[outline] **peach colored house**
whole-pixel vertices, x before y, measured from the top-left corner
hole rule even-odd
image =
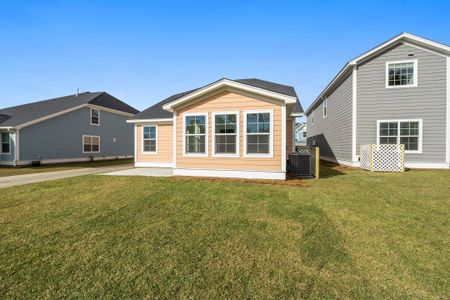
[[[304,114],[295,91],[293,87],[256,79],[244,79],[238,80],[222,79],[203,87],[171,96],[136,115],[129,123],[135,123],[135,167],[144,167],[173,168],[173,175],[186,176],[227,177],[238,178],[285,179],[287,154],[293,150],[295,118]]]

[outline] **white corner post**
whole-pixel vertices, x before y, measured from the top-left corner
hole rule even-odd
[[[137,149],[138,145],[137,140],[137,124],[134,124],[134,162],[136,165],[137,159],[137,154],[138,150]]]
[[[173,143],[173,159],[172,157],[173,163],[173,168],[176,168],[177,154],[177,118],[177,114],[175,110],[173,113],[173,139],[172,137]]]
[[[281,107],[281,119],[282,123],[281,125],[281,129],[282,139],[281,137],[282,143],[281,166],[281,170],[282,172],[286,172],[286,105],[284,102],[283,105]]]
[[[356,146],[357,148],[357,139],[356,141],[357,135],[357,68],[356,64],[353,68],[352,75],[352,161],[353,165],[357,164],[358,162],[357,151]]]
[[[446,120],[446,163],[450,165],[450,57],[447,57],[446,60],[447,69],[446,76],[447,77],[446,84]]]

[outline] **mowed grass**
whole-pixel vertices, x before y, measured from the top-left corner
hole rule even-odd
[[[324,167],[324,178],[320,180],[296,180],[280,183],[174,178],[119,177],[92,175],[0,190],[0,298],[200,298],[207,299],[230,298],[393,298],[450,299],[450,172],[417,170],[399,174],[378,174],[365,171]]]
[[[0,177],[38,173],[48,172],[55,171],[60,171],[73,169],[84,168],[90,168],[101,167],[112,166],[116,165],[129,164],[133,163],[133,159],[121,159],[119,160],[110,160],[89,162],[69,163],[60,164],[44,165],[40,166],[8,167],[0,167]]]

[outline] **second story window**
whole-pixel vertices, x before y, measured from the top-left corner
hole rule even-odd
[[[388,62],[386,64],[386,88],[399,87],[412,87],[417,86],[417,60],[412,60],[410,61]]]
[[[324,118],[327,117],[328,103],[328,98],[325,98],[323,101],[323,116]]]
[[[91,108],[91,125],[100,125],[100,111],[97,109],[95,109]]]

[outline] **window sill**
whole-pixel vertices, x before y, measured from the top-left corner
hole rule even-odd
[[[413,88],[418,86],[416,85],[400,85],[398,86],[384,86],[388,89],[408,88]]]
[[[141,153],[144,155],[156,155],[157,153],[157,151],[142,151]]]
[[[213,154],[212,157],[227,158],[238,158],[241,156],[238,154]]]
[[[206,153],[201,153],[197,154],[193,153],[183,153],[183,157],[208,157],[208,154]]]
[[[273,154],[246,154],[242,157],[247,158],[273,158]]]

